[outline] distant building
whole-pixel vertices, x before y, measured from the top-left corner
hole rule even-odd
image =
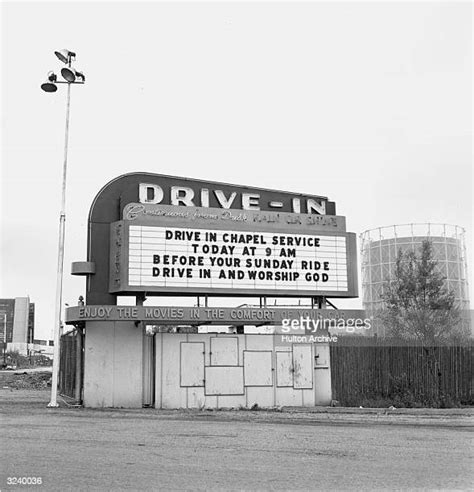
[[[49,346],[48,341],[36,340],[34,335],[35,325],[35,304],[30,302],[29,297],[18,297],[10,299],[0,299],[0,341],[2,344],[6,343],[6,351],[17,351],[24,355],[28,355],[32,351],[38,351],[35,345],[44,345]]]
[[[454,225],[425,223],[423,224],[410,224],[396,225],[369,230],[361,234],[362,301],[364,309],[370,314],[383,307],[382,294],[384,285],[393,275],[398,251],[413,250],[417,253],[423,241],[428,240],[432,242],[434,257],[438,263],[437,268],[445,279],[446,287],[455,294],[457,305],[467,313],[469,302],[465,240],[465,229]],[[378,327],[379,334],[383,334],[383,327]]]
[[[30,303],[29,297],[19,297],[12,299],[0,299],[0,327],[1,340],[8,343],[33,343],[34,337],[34,321],[35,307],[34,303]]]

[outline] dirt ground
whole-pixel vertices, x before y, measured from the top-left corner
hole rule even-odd
[[[50,388],[51,380],[51,368],[36,368],[34,369],[21,369],[13,371],[0,371],[0,388],[5,389],[35,389],[37,390]]]
[[[3,458],[1,463],[0,486],[1,491],[41,489],[51,491],[87,490],[110,491],[129,490],[266,489],[344,490],[471,489],[474,477],[472,470],[473,409],[431,410],[326,409],[279,411],[163,411],[152,409],[108,409],[98,410],[68,407],[63,403],[59,409],[48,409],[49,390],[0,389],[0,405]],[[16,485],[12,482],[29,477],[29,482],[41,480],[41,485]]]

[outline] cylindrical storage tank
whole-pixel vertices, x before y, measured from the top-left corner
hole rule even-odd
[[[469,300],[465,240],[465,230],[459,226],[444,224],[422,223],[404,224],[382,227],[365,231],[360,235],[361,243],[362,298],[364,308],[369,314],[383,307],[383,302],[381,298],[383,286],[393,275],[396,259],[399,251],[413,250],[418,254],[423,241],[427,240],[432,241],[434,258],[438,263],[438,269],[445,279],[447,288],[454,292],[456,301],[459,307],[464,310],[469,310]],[[375,325],[380,334],[383,335],[383,327]]]

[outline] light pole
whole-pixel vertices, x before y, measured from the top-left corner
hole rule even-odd
[[[57,84],[67,84],[67,93],[66,116],[63,168],[62,177],[62,190],[61,207],[59,219],[59,234],[56,289],[55,310],[54,337],[53,360],[51,392],[51,397],[48,407],[58,407],[57,398],[57,393],[59,369],[60,345],[61,313],[63,280],[64,247],[65,239],[65,226],[66,186],[67,162],[69,127],[70,103],[70,92],[72,84],[82,84],[86,81],[83,73],[76,71],[71,65],[73,59],[75,59],[75,53],[67,50],[55,51],[55,54],[66,66],[61,69],[61,74],[65,81],[58,81],[55,73],[49,71],[47,81],[41,85],[41,89],[47,92],[57,92]]]

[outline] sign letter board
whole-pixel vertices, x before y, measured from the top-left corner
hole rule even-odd
[[[144,291],[161,295],[199,295],[203,294],[240,296],[306,296],[357,297],[356,258],[356,234],[346,232],[344,217],[287,213],[193,208],[165,205],[148,205],[131,203],[123,209],[123,220],[111,223],[110,292],[116,294]]]

